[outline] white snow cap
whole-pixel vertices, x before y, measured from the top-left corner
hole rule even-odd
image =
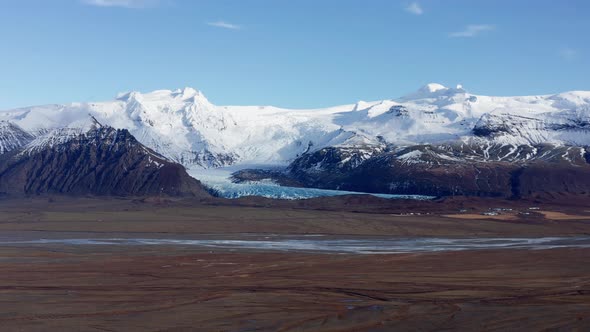
[[[402,101],[408,101],[424,99],[429,99],[441,97],[450,96],[460,93],[465,93],[465,91],[462,84],[457,84],[455,88],[450,88],[438,83],[430,83],[425,85],[419,89],[415,92],[406,95],[399,99]]]
[[[447,93],[450,89],[441,84],[435,83],[430,83],[425,85],[416,91],[412,93],[408,94],[401,98],[403,100],[414,100],[419,99],[434,98],[439,95]]]
[[[204,96],[200,91],[190,87],[186,87],[182,89],[178,89],[172,92],[172,95],[180,97],[184,100],[189,99],[193,97],[204,97]]]
[[[448,88],[443,85],[436,83],[429,83],[419,89],[420,92],[424,92],[431,93],[436,92],[442,90],[447,90]]]

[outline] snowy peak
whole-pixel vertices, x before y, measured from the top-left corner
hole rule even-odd
[[[427,84],[418,90],[419,92],[426,93],[431,93],[443,90],[448,90],[448,88],[440,84],[436,83],[430,83],[428,84]]]
[[[409,101],[413,100],[428,99],[443,97],[451,97],[455,95],[455,94],[466,93],[462,85],[458,84],[455,88],[449,88],[443,85],[436,83],[429,83],[422,87],[417,91],[404,96],[399,100]]]
[[[211,104],[202,92],[190,87],[186,87],[182,89],[170,90],[157,90],[144,94],[140,92],[136,91],[121,93],[117,95],[116,99],[120,101],[128,103],[132,102],[161,103],[195,103],[209,105]]]
[[[11,151],[16,150],[32,141],[34,137],[30,134],[25,131],[17,125],[11,122],[7,121],[0,121],[0,155]]]
[[[179,89],[172,92],[172,96],[180,98],[183,100],[187,100],[192,99],[194,100],[199,99],[202,101],[208,101],[204,95],[199,91],[195,89],[188,87],[183,88],[185,89]]]

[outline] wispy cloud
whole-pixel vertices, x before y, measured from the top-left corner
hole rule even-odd
[[[575,60],[578,56],[578,52],[574,49],[567,47],[565,48],[564,48],[559,51],[559,56],[560,54],[561,58],[567,61],[571,61]]]
[[[418,2],[413,2],[409,4],[405,9],[408,12],[417,15],[422,15],[424,11]]]
[[[456,32],[451,33],[449,36],[455,38],[467,38],[479,36],[478,35],[483,32],[495,30],[495,25],[483,24],[479,24],[481,25],[470,25],[466,26],[464,30]]]
[[[208,22],[207,25],[220,28],[235,30],[239,30],[243,28],[242,27],[238,25],[222,21],[218,21],[214,22]]]
[[[101,7],[114,7],[135,8],[143,8],[156,6],[161,0],[82,0],[82,2],[88,5],[96,6]]]

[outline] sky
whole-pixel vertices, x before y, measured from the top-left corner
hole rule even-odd
[[[573,90],[590,90],[590,1],[577,0],[418,0],[123,0],[0,0],[0,110],[41,104],[111,100],[120,92],[192,87],[203,92],[216,105],[271,105],[293,108],[323,107],[365,101],[398,98],[432,81],[451,87],[461,83],[470,93],[486,95],[520,95],[547,94]]]

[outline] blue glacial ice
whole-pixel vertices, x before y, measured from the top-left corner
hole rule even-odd
[[[248,196],[257,196],[278,199],[289,199],[291,200],[344,195],[370,195],[382,198],[393,199],[407,199],[426,200],[434,198],[430,196],[412,195],[398,195],[369,193],[322,189],[291,187],[281,186],[271,181],[259,181],[244,183],[234,183],[230,180],[231,174],[237,169],[225,168],[208,170],[198,169],[192,169],[188,170],[189,174],[200,181],[215,194],[221,197],[233,199]]]

